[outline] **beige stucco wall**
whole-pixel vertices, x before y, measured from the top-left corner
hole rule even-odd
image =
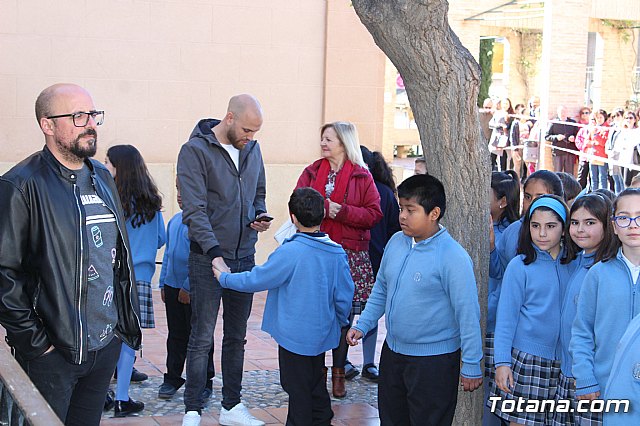
[[[264,124],[257,136],[264,154],[267,172],[267,202],[271,213],[275,216],[274,229],[286,218],[286,202],[303,167],[319,156],[319,128],[326,121],[347,120],[356,122],[363,143],[376,150],[382,146],[382,102],[384,83],[384,58],[348,2],[333,0],[264,1],[198,0],[140,0],[104,2],[0,0],[0,173],[6,171],[11,165],[42,147],[44,140],[34,117],[34,100],[42,89],[55,82],[74,82],[87,88],[92,94],[97,107],[106,111],[106,121],[99,129],[98,159],[102,160],[107,147],[117,144],[133,144],[140,149],[165,199],[165,220],[169,219],[177,210],[174,191],[175,163],[179,150],[199,118],[224,116],[229,96],[247,91],[257,96],[264,109]],[[272,231],[262,234],[258,249],[258,261],[262,262],[273,248]]]

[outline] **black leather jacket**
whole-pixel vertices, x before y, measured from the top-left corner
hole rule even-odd
[[[42,151],[34,154],[21,162],[0,178],[0,305],[0,324],[6,328],[8,341],[24,359],[32,359],[42,355],[52,344],[70,363],[79,364],[87,359],[87,343],[86,312],[88,248],[89,241],[84,224],[85,211],[79,198],[75,173],[60,164],[46,146]],[[142,337],[139,320],[139,306],[128,241],[122,209],[114,182],[106,168],[96,160],[86,160],[96,192],[115,215],[119,234],[114,272],[114,297],[118,312],[118,321],[115,331],[123,342],[135,349],[140,348]]]

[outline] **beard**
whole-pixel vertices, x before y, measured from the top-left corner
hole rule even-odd
[[[95,129],[88,129],[69,144],[60,139],[56,139],[55,141],[58,148],[64,157],[71,161],[82,160],[95,156],[97,149],[97,133]],[[82,145],[81,139],[87,136],[93,136],[85,142],[85,146]]]
[[[227,132],[226,136],[228,141],[233,145],[236,149],[241,150],[245,147],[247,143],[244,139],[240,140],[239,140],[235,131],[232,127]]]

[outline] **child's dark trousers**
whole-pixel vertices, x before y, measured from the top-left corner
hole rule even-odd
[[[435,426],[450,425],[453,421],[457,400],[457,395],[460,376],[460,350],[446,354],[430,356],[412,356],[396,353],[391,350],[385,341],[382,349],[379,368],[380,374],[378,386],[378,400],[381,426],[394,425],[408,425]]]

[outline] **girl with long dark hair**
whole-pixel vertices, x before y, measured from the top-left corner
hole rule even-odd
[[[117,145],[108,149],[105,164],[114,177],[127,222],[126,227],[128,232],[140,307],[140,324],[142,328],[155,328],[151,285],[151,280],[155,270],[156,251],[164,245],[166,238],[165,227],[161,211],[162,199],[156,186],[139,151],[133,145]],[[115,399],[115,417],[123,417],[144,410],[144,403],[130,399],[128,393],[135,356],[134,350],[123,344],[117,366],[118,378]]]

